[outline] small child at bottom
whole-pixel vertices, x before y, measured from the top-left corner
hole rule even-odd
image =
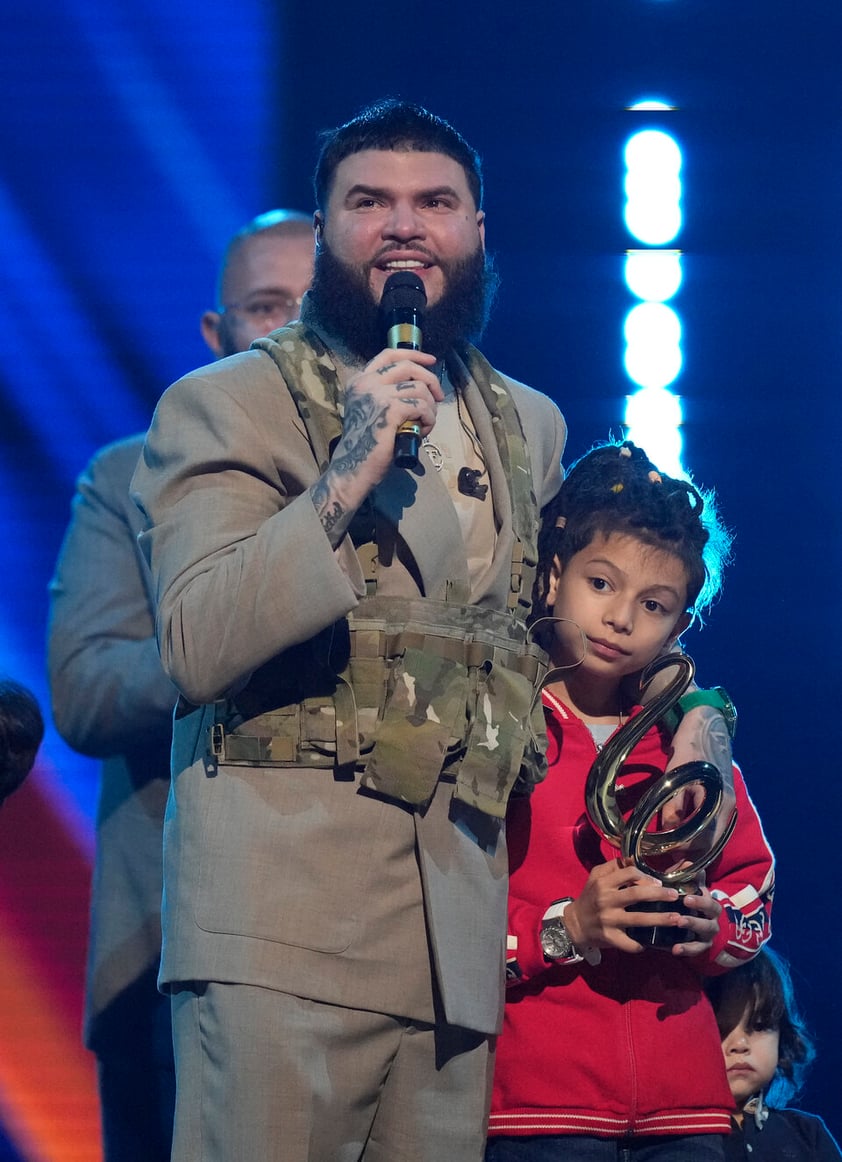
[[[820,1117],[786,1106],[799,1094],[806,1070],[815,1056],[814,1046],[797,1011],[789,969],[782,957],[766,947],[752,960],[726,976],[709,981],[707,988],[719,1027],[727,1076],[736,1107],[731,1134],[724,1145],[727,1162],[838,1162],[842,1157],[840,1149]]]

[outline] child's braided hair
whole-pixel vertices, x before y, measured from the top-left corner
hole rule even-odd
[[[544,510],[539,538],[539,564],[533,606],[533,620],[548,614],[546,603],[550,572],[555,556],[563,565],[600,535],[629,534],[656,548],[675,554],[685,567],[688,579],[687,608],[698,615],[711,604],[720,589],[722,571],[729,558],[732,538],[719,519],[712,493],[703,493],[686,480],[661,474],[642,449],[628,441],[595,446],[571,467],[557,496]]]

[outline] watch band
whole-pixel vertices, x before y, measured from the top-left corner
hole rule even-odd
[[[669,730],[674,733],[686,712],[698,706],[709,706],[719,711],[723,716],[730,739],[734,738],[737,721],[737,710],[724,687],[718,686],[707,689],[700,689],[684,694],[664,717],[663,721]]]

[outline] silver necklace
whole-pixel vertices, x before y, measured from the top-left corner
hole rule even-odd
[[[422,447],[430,462],[436,472],[441,472],[444,461],[444,454],[440,447],[431,440],[427,435],[422,438]],[[445,367],[443,361],[439,361],[433,369],[443,385],[445,378]]]
[[[444,460],[443,451],[426,436],[422,437],[422,447],[429,459],[436,472],[441,472]]]

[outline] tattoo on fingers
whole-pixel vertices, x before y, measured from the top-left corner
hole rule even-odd
[[[331,470],[335,473],[353,473],[367,458],[376,444],[374,430],[387,427],[386,408],[377,406],[371,395],[366,394],[357,397],[348,404],[345,411],[342,442],[331,462]]]

